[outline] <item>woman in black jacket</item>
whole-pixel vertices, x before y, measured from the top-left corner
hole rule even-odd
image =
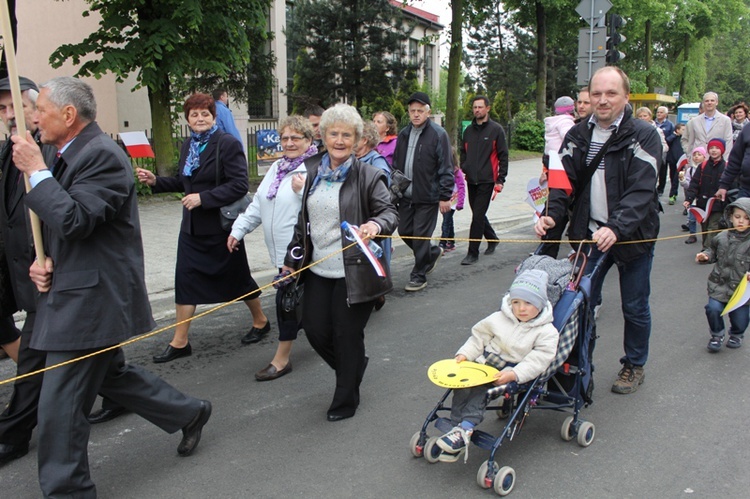
[[[148,170],[137,168],[138,180],[152,187],[153,192],[183,192],[183,216],[179,235],[175,279],[176,319],[178,323],[189,319],[194,315],[197,304],[203,304],[227,302],[258,289],[250,273],[244,246],[241,240],[236,252],[227,251],[226,243],[229,233],[221,227],[220,207],[232,203],[248,193],[247,164],[241,143],[232,136],[218,131],[215,121],[216,111],[214,99],[206,94],[196,93],[189,97],[184,104],[185,116],[192,131],[191,139],[183,144],[177,174],[173,177],[158,177]],[[153,361],[160,364],[191,355],[192,349],[188,339],[189,321],[176,326],[173,339],[162,354],[154,356]],[[241,342],[246,343],[258,342],[270,329],[270,323],[262,310],[258,291],[244,298],[253,318],[253,325]],[[220,179],[217,185],[217,167]]]

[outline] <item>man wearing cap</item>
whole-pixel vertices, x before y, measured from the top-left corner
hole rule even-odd
[[[682,136],[681,140],[684,151],[691,151],[696,147],[702,146],[706,147],[709,141],[713,138],[720,138],[724,140],[726,145],[726,151],[723,156],[726,162],[733,145],[733,130],[730,118],[717,110],[719,100],[718,95],[714,92],[707,92],[703,97],[701,114],[688,121],[685,132]]]
[[[11,287],[18,307],[26,312],[26,318],[22,329],[18,355],[17,374],[21,375],[41,369],[45,364],[46,353],[29,348],[36,312],[36,290],[29,277],[29,267],[35,258],[30,236],[28,213],[24,206],[25,186],[23,177],[12,161],[11,152],[12,141],[8,140],[0,150],[0,224],[9,271]],[[0,465],[27,454],[32,431],[37,423],[37,408],[42,379],[42,374],[16,381],[13,387],[13,394],[7,407],[0,417]],[[33,117],[39,92],[37,85],[28,78],[19,77],[25,124],[28,131],[39,141],[38,127]],[[16,116],[8,77],[0,80],[0,118],[10,135],[17,134]],[[45,163],[52,164],[56,152],[53,146],[42,147]],[[12,319],[0,325],[3,336],[17,331]]]
[[[431,244],[430,238],[436,226],[438,210],[443,214],[451,209],[451,198],[454,185],[453,162],[449,138],[445,130],[434,123],[430,118],[430,97],[422,92],[416,92],[408,100],[408,110],[411,123],[399,133],[392,166],[406,175],[412,182],[399,203],[399,233],[408,247],[414,252],[415,261],[405,291],[415,292],[425,288],[427,284],[426,275],[432,272],[443,252],[442,248]],[[410,237],[426,238],[428,239],[414,239]]]
[[[490,119],[489,114],[491,108],[489,99],[485,96],[475,96],[472,102],[473,120],[463,133],[460,152],[460,162],[467,184],[472,216],[469,235],[470,239],[467,256],[462,260],[461,265],[472,265],[478,261],[480,243],[483,237],[489,242],[484,255],[493,254],[498,244],[497,236],[486,216],[494,192],[498,193],[502,191],[508,171],[508,151],[504,131],[501,125]]]

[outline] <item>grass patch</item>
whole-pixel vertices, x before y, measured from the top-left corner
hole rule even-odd
[[[533,159],[537,158],[541,159],[543,154],[538,152],[518,150],[516,149],[511,149],[509,152],[509,161],[515,161],[520,160]]]

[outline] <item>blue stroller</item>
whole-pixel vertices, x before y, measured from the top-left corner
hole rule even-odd
[[[516,471],[510,466],[499,467],[494,458],[506,439],[510,441],[518,435],[531,411],[538,409],[553,410],[569,414],[562,423],[561,436],[566,442],[575,439],[580,446],[587,447],[594,441],[595,425],[580,418],[580,410],[592,403],[593,381],[592,377],[593,369],[592,357],[595,341],[593,306],[590,300],[591,280],[599,269],[601,260],[592,263],[591,273],[584,274],[589,259],[580,248],[570,258],[570,272],[556,282],[559,286],[553,310],[553,323],[560,333],[556,356],[547,370],[532,382],[520,386],[514,382],[499,386],[488,385],[486,397],[488,404],[486,410],[495,410],[501,419],[509,419],[498,437],[476,428],[471,435],[471,443],[490,452],[488,459],[482,463],[475,478],[481,488],[493,488],[498,495],[504,496],[514,490]],[[444,417],[439,414],[450,415],[451,407],[445,404],[452,390],[448,389],[427,417],[421,429],[412,436],[409,448],[415,457],[424,457],[430,464],[440,461],[442,450],[437,444],[439,437],[428,437],[427,430],[432,422],[441,435],[454,427],[449,417]],[[551,262],[560,263],[550,257],[533,255],[521,265],[521,269],[536,268],[544,270],[544,264]]]

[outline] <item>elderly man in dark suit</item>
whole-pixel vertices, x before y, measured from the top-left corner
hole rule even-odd
[[[9,139],[0,150],[0,224],[9,274],[9,285],[7,291],[14,296],[17,307],[27,313],[22,329],[17,361],[17,374],[21,375],[41,369],[45,363],[45,353],[29,348],[35,317],[36,303],[36,289],[29,278],[29,266],[33,260],[33,250],[30,240],[27,211],[24,205],[25,185],[21,174],[11,159],[12,143]],[[7,406],[0,416],[0,465],[23,456],[28,452],[32,431],[37,422],[37,405],[43,376],[39,375],[18,380],[14,383],[13,393]],[[20,77],[19,82],[24,107],[23,114],[26,127],[38,141],[38,129],[33,117],[39,90],[36,84],[28,78]],[[0,79],[0,116],[9,134],[17,134],[17,120],[21,114],[15,112],[8,79]],[[45,164],[52,164],[56,150],[51,146],[42,146]],[[12,319],[1,323],[0,328],[16,330]]]
[[[123,352],[116,345],[133,335],[146,332],[154,327],[144,279],[144,259],[132,168],[126,154],[95,124],[96,105],[90,85],[74,78],[60,77],[47,82],[41,89],[35,114],[43,143],[56,146],[59,157],[52,169],[47,169],[38,146],[31,137],[13,137],[13,160],[20,171],[29,175],[32,189],[26,196],[26,205],[38,214],[43,223],[44,247],[48,256],[43,265],[35,263],[30,266],[30,276],[40,293],[31,347],[47,352],[46,365],[52,367],[111,346],[109,351],[47,371],[44,376],[39,403],[39,480],[44,497],[97,497],[88,467],[87,449],[90,427],[86,418],[98,392],[147,419],[169,433],[182,429],[183,437],[177,452],[184,456],[192,453],[211,414],[211,403],[187,396],[143,368],[126,363]]]

